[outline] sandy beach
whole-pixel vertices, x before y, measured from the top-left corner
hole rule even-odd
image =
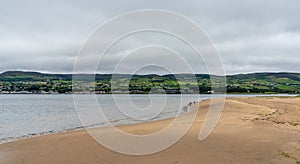
[[[107,149],[99,144],[83,130],[73,131],[30,138],[2,144],[0,146],[0,164],[19,164],[28,163],[32,164],[43,163],[76,163],[80,164],[87,163],[107,163],[111,164],[118,163],[157,163],[166,163],[170,164],[177,163],[191,164],[196,163],[231,163],[241,163],[245,164],[264,163],[270,163],[295,164],[300,161],[300,98],[265,98],[230,98],[226,100],[224,110],[219,123],[211,135],[205,141],[199,141],[198,137],[200,129],[209,107],[210,100],[201,102],[197,117],[191,128],[185,136],[178,142],[166,150],[154,154],[141,156],[132,156],[120,154]],[[173,120],[171,119],[141,124],[119,126],[121,130],[134,134],[149,134],[161,130]]]

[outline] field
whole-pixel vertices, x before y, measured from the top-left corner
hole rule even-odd
[[[226,78],[226,84],[217,86],[212,86],[210,76],[206,74],[201,74],[191,75],[187,74],[165,75],[140,75],[114,74],[112,79],[112,74],[99,74],[95,75],[85,74],[76,75],[76,80],[72,82],[73,74],[46,74],[35,72],[8,71],[0,74],[0,93],[100,93],[104,94],[117,93],[132,93],[137,94],[156,93],[179,94],[179,93],[194,94],[199,93],[206,94],[220,91],[224,92],[223,88],[227,89],[227,93],[261,93],[265,94],[278,93],[285,93],[296,94],[300,93],[300,74],[294,73],[265,73],[243,74],[228,76]],[[93,81],[86,79],[96,79]]]

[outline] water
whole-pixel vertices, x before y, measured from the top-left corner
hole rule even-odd
[[[173,117],[180,113],[184,112],[183,108],[190,102],[195,101],[199,102],[204,99],[210,98],[211,95],[153,95],[149,97],[149,95],[131,95],[130,100],[124,95],[96,95],[97,100],[100,108],[91,109],[90,102],[82,101],[95,95],[76,95],[76,99],[82,100],[76,103],[79,104],[83,104],[84,108],[77,108],[77,111],[74,104],[73,95],[0,95],[0,142],[4,142],[39,135],[40,135],[77,129],[82,127],[107,126],[109,122],[115,125],[136,123],[138,122],[158,120]],[[98,114],[94,114],[100,111],[103,112],[108,122]],[[260,95],[226,95],[230,97],[237,96],[262,96]],[[81,116],[82,117],[78,117],[77,112]]]

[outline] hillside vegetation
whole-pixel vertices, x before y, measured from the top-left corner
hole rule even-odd
[[[210,76],[206,74],[201,74],[191,75],[187,74],[165,75],[140,75],[114,74],[112,80],[112,74],[99,74],[95,75],[87,74],[80,74],[76,75],[75,87],[72,81],[73,74],[47,74],[35,72],[9,71],[0,74],[0,93],[133,93],[137,94],[142,93],[167,93],[171,94],[184,93],[188,93],[192,94],[199,93],[210,93],[214,92],[211,86]],[[251,74],[242,74],[227,76],[226,87],[228,93],[291,93],[296,94],[300,93],[300,73],[253,73]]]

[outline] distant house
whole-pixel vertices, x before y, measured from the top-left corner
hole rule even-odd
[[[150,81],[155,82],[164,82],[164,79],[162,78],[154,78]]]
[[[181,88],[180,93],[185,94],[191,94],[197,92],[192,89],[182,89]]]
[[[160,94],[161,93],[165,93],[165,90],[159,87],[153,87],[150,92],[151,93],[155,93]]]
[[[105,94],[107,92],[103,91],[95,91],[96,94]]]
[[[167,89],[164,91],[168,94],[175,94],[179,92],[177,89]]]
[[[131,95],[132,94],[136,94],[141,93],[141,91],[137,90],[130,90]]]
[[[33,92],[25,91],[20,91],[19,94],[29,94]]]
[[[216,92],[212,90],[210,91],[207,92],[213,94],[214,92]]]

